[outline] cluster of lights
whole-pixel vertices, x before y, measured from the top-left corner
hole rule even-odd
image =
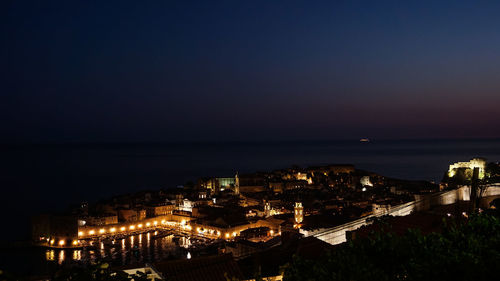
[[[96,233],[103,234],[107,232],[112,233],[119,231],[123,232],[127,230],[131,230],[140,229],[144,227],[150,227],[152,223],[153,225],[158,225],[158,221],[154,221],[152,222],[148,222],[144,224],[130,225],[127,227],[122,225],[120,228],[112,227],[108,229],[102,228],[97,230],[93,229],[89,230],[86,234],[83,230],[78,232],[78,238],[86,235],[91,236],[96,235]],[[207,229],[200,227],[196,227],[196,232],[203,234],[208,234],[220,237],[224,235],[226,239],[237,236],[238,232],[235,231],[231,233],[232,232],[222,233],[221,231],[212,229]],[[194,228],[184,220],[178,223],[172,222],[168,222],[162,219],[161,224],[171,224],[180,225],[181,228],[191,231]],[[50,245],[56,244],[60,246],[64,246],[66,242],[65,240],[57,240],[43,237],[39,239],[47,240]],[[80,245],[80,240],[73,240],[71,244],[74,246]],[[270,235],[274,235],[274,231],[270,230]],[[157,235],[159,231],[155,231],[153,235]],[[150,235],[148,232],[148,237]]]
[[[141,229],[145,226],[146,227],[151,227],[152,225],[156,226],[158,225],[158,221],[153,221],[152,223],[148,221],[145,225],[141,223],[137,225],[129,225],[128,228],[130,230]],[[119,228],[115,227],[109,228],[109,233],[114,233],[118,231],[122,231],[122,232],[127,230],[127,227],[123,226]],[[91,236],[96,234],[96,230],[88,230],[87,235]],[[98,230],[98,234],[102,234],[106,233],[106,228],[102,228]],[[78,234],[79,237],[85,236],[85,232],[83,231],[79,231]],[[168,223],[164,220],[161,221],[162,225]]]
[[[185,220],[181,220],[180,222],[171,222],[164,220],[159,221],[156,220],[147,222],[143,223],[140,223],[136,225],[132,225],[117,227],[112,227],[108,229],[103,228],[97,229],[91,229],[87,231],[78,231],[78,237],[89,236],[93,236],[97,234],[114,233],[118,232],[133,231],[137,229],[147,228],[154,227],[158,226],[159,224],[164,225],[175,225],[179,226],[183,229],[188,231],[192,231],[193,227]],[[196,231],[201,234],[208,234],[220,237],[223,235],[228,239],[232,236],[233,237],[237,237],[237,232],[227,233],[224,234],[217,230],[211,229],[205,229],[201,227],[197,227]],[[54,244],[56,242],[49,241],[50,244]]]
[[[211,229],[206,229],[199,227],[197,227],[196,230],[198,233],[203,234],[207,233],[205,234],[215,235],[220,237],[221,236],[221,232],[217,230]],[[191,226],[187,225],[189,226],[186,226],[184,227],[190,230],[191,230]]]
[[[46,240],[50,246],[57,244],[58,246],[62,247],[66,245],[66,241],[65,239],[61,239],[57,241],[57,243],[56,244],[56,239],[52,238],[53,239],[47,238],[47,240]],[[74,246],[78,246],[80,244],[80,240],[72,240],[72,242],[70,244]]]
[[[47,250],[46,253],[46,259],[50,261],[56,260],[55,259],[55,254],[54,250]]]

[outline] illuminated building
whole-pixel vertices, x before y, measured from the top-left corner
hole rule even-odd
[[[363,176],[360,180],[360,182],[362,186],[366,186],[373,187],[373,185],[370,180],[370,177],[368,176]]]
[[[194,204],[194,202],[186,198],[184,198],[181,202],[179,206],[176,208],[180,211],[188,212],[192,212]]]
[[[267,217],[271,216],[271,204],[269,202],[265,201],[264,202],[264,211],[265,217]]]
[[[118,212],[118,216],[119,220],[129,222],[142,220],[146,218],[146,210],[144,209],[119,209]]]
[[[201,179],[198,184],[200,188],[209,190],[211,194],[217,194],[221,191],[223,191],[226,189],[230,189],[234,187],[236,183],[236,177],[228,177],[226,178],[209,178]]]
[[[485,175],[486,161],[485,159],[481,158],[474,158],[467,162],[459,162],[452,164],[449,166],[448,175],[450,178],[455,176],[456,175],[458,170],[460,169],[464,169],[466,173],[466,174],[470,174],[470,178],[472,176],[472,172],[475,168],[479,168],[479,179],[483,179]]]
[[[172,214],[175,207],[173,204],[167,203],[161,203],[163,204],[159,204],[152,206],[150,206],[146,207],[147,215],[148,217],[152,217],[161,216]]]
[[[238,173],[236,173],[235,178],[234,189],[234,193],[237,195],[241,194],[240,193],[240,182]]]
[[[301,224],[303,221],[303,207],[301,202],[296,202],[295,204],[294,211],[294,215],[295,223],[297,224]]]

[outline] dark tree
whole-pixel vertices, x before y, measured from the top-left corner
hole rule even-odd
[[[389,232],[379,232],[370,238],[355,240],[330,252],[327,256],[316,261],[295,257],[293,261],[285,267],[284,281],[313,280],[458,280],[497,280],[500,272],[500,220],[496,217],[488,215],[472,215],[467,223],[451,223],[446,225],[442,233],[435,233],[423,236],[419,231],[412,230],[403,236],[398,236]]]

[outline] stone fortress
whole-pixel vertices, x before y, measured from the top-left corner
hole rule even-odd
[[[480,179],[484,178],[485,174],[486,164],[487,164],[486,159],[480,158],[474,158],[467,162],[458,162],[454,163],[449,166],[448,175],[451,178],[455,176],[457,174],[458,170],[462,169],[464,170],[466,174],[472,174],[472,172],[475,168],[479,168],[479,179]]]

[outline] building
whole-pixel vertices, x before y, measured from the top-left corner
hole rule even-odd
[[[234,189],[234,193],[237,195],[241,194],[240,193],[240,182],[238,173],[236,173],[235,178]]]
[[[360,180],[360,184],[364,187],[366,186],[373,187],[373,183],[370,181],[370,177],[368,176],[362,176]]]
[[[380,204],[372,203],[372,214],[376,216],[378,216],[390,213],[391,207],[391,205],[389,204]]]
[[[275,193],[283,193],[284,187],[284,183],[282,182],[269,182],[269,188]]]
[[[89,225],[99,226],[115,224],[118,223],[118,216],[114,214],[101,214],[103,215],[94,216],[90,216],[86,218],[86,224]]]
[[[146,218],[146,210],[144,209],[119,209],[118,212],[118,219],[121,221],[129,222],[138,221],[142,220]]]
[[[177,209],[178,211],[187,212],[192,212],[194,205],[195,207],[195,202],[192,201],[186,198],[184,198],[180,203],[178,207],[177,205]]]
[[[152,206],[148,206],[146,207],[146,211],[147,217],[152,217],[163,216],[172,214],[175,208],[174,204],[168,203],[161,203]]]
[[[285,184],[285,188],[286,190],[290,190],[304,188],[308,185],[308,182],[304,180],[293,180],[291,181],[287,181]]]
[[[294,208],[294,216],[295,224],[300,225],[303,221],[303,207],[301,202],[296,202]]]
[[[486,164],[487,164],[486,160],[482,158],[474,158],[467,162],[460,162],[454,163],[449,166],[448,175],[451,178],[455,176],[458,172],[459,170],[463,169],[467,178],[471,178],[472,176],[472,172],[475,168],[479,168],[479,179],[483,179],[485,175]]]
[[[217,194],[221,191],[223,191],[227,189],[234,189],[238,175],[235,176],[237,177],[225,177],[213,178],[209,178],[199,179],[198,184],[199,188],[203,189],[207,189],[209,190],[211,194]],[[239,184],[239,177],[238,179],[238,186]]]
[[[264,201],[264,216],[267,217],[271,216],[271,206],[270,202]]]

